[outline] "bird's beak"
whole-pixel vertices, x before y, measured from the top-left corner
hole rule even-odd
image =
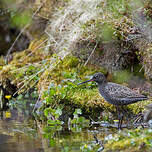
[[[95,81],[92,79],[89,80],[76,84],[79,85],[92,81]]]

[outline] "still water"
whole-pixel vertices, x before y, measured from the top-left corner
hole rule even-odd
[[[20,113],[16,110],[12,110],[12,111],[1,112],[0,123],[0,152],[40,152],[44,151],[43,148],[41,141],[41,136],[38,131],[38,130],[34,121],[32,120],[30,114],[28,117],[26,114]]]
[[[96,127],[84,129],[81,128],[71,129],[67,127],[60,126],[60,127],[55,129],[51,128],[46,128],[40,123],[35,120],[31,114],[31,112],[27,110],[19,111],[17,109],[13,109],[13,110],[6,111],[1,112],[0,119],[0,152],[80,152],[85,150],[87,144],[87,149],[92,149],[99,149],[100,147],[101,146],[96,146],[96,141],[93,134],[97,133],[101,140],[103,133],[108,135],[111,131],[105,127],[101,129],[99,134],[99,128],[97,129]]]

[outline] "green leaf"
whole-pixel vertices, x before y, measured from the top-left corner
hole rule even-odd
[[[21,94],[16,98],[19,100],[23,99],[23,95]]]
[[[52,88],[49,92],[49,96],[51,96],[55,95],[56,91],[56,90]]]
[[[62,109],[58,108],[55,112],[57,114],[62,115]]]
[[[51,145],[52,147],[55,146],[55,139],[53,138],[49,138],[50,147]]]
[[[20,28],[22,28],[26,25],[32,21],[32,19],[30,11],[25,11],[21,13],[20,12],[15,14],[15,15],[11,17],[11,20],[14,25]]]
[[[82,110],[80,109],[75,109],[74,115],[82,114]]]

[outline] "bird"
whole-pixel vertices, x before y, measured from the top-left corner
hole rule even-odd
[[[99,92],[102,97],[108,102],[113,105],[116,106],[116,110],[118,113],[118,129],[122,129],[121,126],[122,128],[123,115],[125,115],[121,112],[123,108],[123,106],[135,103],[139,101],[146,100],[148,99],[145,95],[139,94],[127,87],[116,83],[108,82],[104,74],[99,72],[97,73],[95,73],[91,79],[77,84],[80,85],[88,82],[95,81],[97,83]]]

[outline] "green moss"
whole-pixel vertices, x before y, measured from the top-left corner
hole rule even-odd
[[[69,56],[65,57],[65,58],[62,63],[64,68],[74,68],[80,63],[79,59],[73,56]]]
[[[152,102],[151,100],[144,100],[146,101],[141,101],[134,104],[129,105],[128,108],[133,112],[131,113],[137,114],[142,112],[143,110],[144,112],[144,107]]]
[[[151,141],[152,131],[151,129],[144,129],[141,127],[136,128],[138,129],[131,130],[127,130],[127,129],[122,131],[118,134],[114,134],[111,139],[108,139],[108,141],[105,145],[105,151],[109,152],[108,151],[110,150],[115,151],[121,151],[128,152],[128,151],[132,152],[139,151],[139,152],[146,151],[151,151],[152,149],[152,145]]]
[[[13,60],[7,65],[5,65],[3,66],[1,71],[0,72],[1,82],[2,82],[6,79],[8,79],[13,82],[13,84],[17,85],[23,91],[34,85],[33,84],[38,80],[41,75],[39,75],[44,71],[40,72],[38,71],[43,70],[44,66],[41,62],[41,61],[45,61],[45,60],[50,57],[46,54],[44,52],[42,49],[38,49],[38,46],[44,41],[43,37],[42,39],[31,42],[29,47],[28,49],[21,52],[14,53],[13,56]],[[38,73],[40,74],[36,74],[37,73]],[[45,45],[44,43],[43,45]],[[37,63],[38,62],[40,63]]]
[[[127,83],[130,79],[132,75],[130,72],[123,70],[125,71],[120,71],[114,72],[113,81],[120,84],[125,83]]]
[[[113,34],[115,30],[114,29],[111,25],[105,24],[102,28],[101,36],[104,41],[107,42],[111,41],[114,36]]]
[[[38,82],[37,87],[39,92],[48,92],[46,96],[43,96],[43,100],[47,100],[47,104],[51,106],[55,107],[63,105],[73,106],[78,108],[82,108],[84,112],[92,113],[93,116],[99,114],[99,112],[91,109],[100,109],[100,111],[105,110],[112,112],[116,112],[114,106],[105,101],[98,93],[98,89],[96,83],[92,82],[78,86],[77,87],[77,83],[86,80],[95,73],[100,71],[101,72],[106,73],[105,69],[96,66],[90,65],[84,66],[77,57],[70,55],[67,56],[62,60],[59,58],[56,60],[58,64],[51,69],[49,67],[51,62],[44,59],[52,58],[44,54],[43,50],[39,49],[35,51],[35,48],[43,41],[39,41],[31,43],[28,49],[22,52],[14,54],[13,60],[8,66],[4,66],[0,74],[2,79],[8,78],[16,84],[20,84],[19,88],[25,85],[24,89],[22,91],[29,88],[36,82]],[[131,75],[131,74],[126,71],[114,73],[114,77],[112,81],[114,81],[118,83],[127,82]],[[144,103],[142,106],[137,105],[129,106],[130,111],[137,113],[142,110],[142,109],[146,102],[141,102]],[[42,70],[39,74],[35,75],[37,73]],[[42,63],[37,65],[37,62]],[[30,57],[29,54],[33,54]],[[49,68],[43,68],[47,66]],[[44,64],[42,64],[43,60]],[[17,69],[20,68],[20,70]]]
[[[115,107],[104,100],[99,94],[97,86],[95,82],[92,82],[77,86],[77,83],[90,79],[89,78],[88,76],[90,76],[96,72],[102,71],[101,72],[105,73],[104,69],[97,67],[89,65],[84,67],[79,61],[76,57],[69,55],[58,64],[54,70],[51,70],[47,69],[43,74],[38,84],[39,91],[43,89],[47,91],[53,83],[53,90],[55,87],[55,98],[51,99],[52,100],[49,104],[54,106],[54,103],[56,103],[55,107],[61,104],[63,105],[66,104],[76,106],[76,107],[84,109],[85,112],[90,112],[91,110],[89,109],[95,109],[99,107],[100,111],[105,110],[112,112],[110,113],[114,113],[116,112]],[[120,71],[122,72],[115,72],[112,81],[116,82],[117,83],[127,83],[131,76],[132,76],[129,72],[125,71]],[[143,111],[145,105],[149,103],[151,101],[143,101],[129,106],[125,108],[127,109],[133,114],[138,114],[138,113]],[[96,113],[92,113],[93,116]]]
[[[103,109],[105,109],[112,112],[116,109],[110,104],[103,99],[99,94],[97,86],[95,82],[91,82],[83,85],[77,86],[78,83],[87,79],[89,79],[88,76],[92,76],[95,72],[99,72],[100,71],[105,73],[104,69],[98,67],[90,66],[83,66],[77,58],[73,56],[69,55],[58,64],[54,70],[50,70],[48,69],[44,72],[39,81],[38,86],[39,90],[45,89],[44,93],[43,100],[52,107],[57,107],[62,105],[64,107],[70,106],[71,107],[81,108],[82,109],[84,114],[87,113],[91,116],[96,116],[96,119],[100,114],[100,113],[96,111],[101,111],[101,113]],[[99,109],[97,110],[94,109]]]
[[[31,12],[29,11],[23,11],[25,12],[13,14],[11,18],[12,23],[15,27],[16,26],[20,28],[22,28],[26,25],[29,24],[32,20]]]

